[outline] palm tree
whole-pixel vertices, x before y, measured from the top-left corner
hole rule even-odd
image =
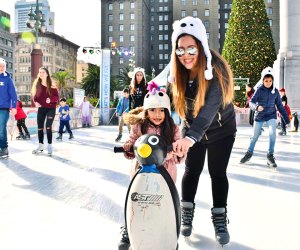
[[[82,80],[82,87],[85,91],[85,94],[89,96],[99,97],[99,91],[100,73],[100,67],[96,65],[90,64],[88,64],[88,67],[87,74]]]
[[[69,87],[67,86],[67,82],[75,79],[75,77],[71,75],[68,71],[63,71],[59,70],[61,71],[55,72],[52,76],[52,77],[56,82],[57,86],[59,89],[59,95],[62,97],[68,98],[66,97],[69,97],[65,95],[67,94]]]

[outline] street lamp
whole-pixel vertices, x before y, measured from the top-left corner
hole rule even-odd
[[[46,22],[44,14],[42,14],[42,12],[39,8],[39,2],[40,1],[36,0],[36,4],[34,13],[32,7],[31,8],[29,15],[28,13],[29,18],[26,23],[27,27],[31,29],[35,34],[35,40],[32,51],[31,52],[31,85],[33,81],[37,76],[39,71],[40,66],[41,68],[43,64],[43,54],[40,46],[38,43],[38,38],[39,32],[41,33],[45,33],[46,29],[45,22]],[[32,101],[30,106],[34,107],[34,103]]]

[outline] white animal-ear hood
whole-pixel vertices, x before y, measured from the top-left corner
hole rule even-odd
[[[261,78],[260,81],[263,85],[263,80],[266,75],[271,75],[273,78],[273,88],[271,92],[273,94],[275,93],[275,89],[274,76],[274,72],[273,68],[268,66],[267,68],[266,66],[266,68],[262,70],[261,74]]]
[[[175,53],[176,45],[177,40],[179,36],[183,34],[187,34],[191,35],[201,42],[202,45],[206,56],[207,62],[205,73],[204,72],[205,79],[210,80],[213,78],[211,60],[212,60],[212,56],[208,45],[208,41],[205,27],[200,19],[193,17],[189,16],[180,20],[176,20],[173,24],[172,43],[172,47],[173,49],[172,54]],[[170,72],[170,74],[168,78],[169,82],[173,83],[174,81],[174,76],[172,66],[173,68],[173,63],[171,59]]]

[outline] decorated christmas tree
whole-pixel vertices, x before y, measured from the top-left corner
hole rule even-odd
[[[267,66],[273,66],[273,63],[276,59],[276,53],[265,5],[264,0],[233,0],[232,8],[226,33],[226,37],[222,53],[223,57],[228,61],[233,72],[235,78],[249,78],[251,83],[254,85],[259,81],[261,72]]]

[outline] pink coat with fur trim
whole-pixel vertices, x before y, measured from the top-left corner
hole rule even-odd
[[[175,155],[171,152],[170,151],[167,155],[166,162],[165,160],[164,166],[170,175],[174,182],[175,184],[176,182],[177,175],[177,171],[176,164],[183,163],[186,157],[187,156],[181,157],[179,157]],[[141,128],[141,124],[139,123],[131,126],[129,139],[125,142],[130,144],[133,146],[136,140],[142,135]],[[147,131],[148,134],[156,134],[160,135],[160,127],[158,127],[150,126]],[[138,162],[135,160],[134,164],[132,166],[130,171],[131,177],[132,178],[136,172],[139,166]],[[175,141],[182,138],[181,135],[180,131],[178,126],[175,127],[175,132],[174,141]],[[134,155],[130,156],[128,154],[124,154],[127,159],[134,159],[135,157]]]

